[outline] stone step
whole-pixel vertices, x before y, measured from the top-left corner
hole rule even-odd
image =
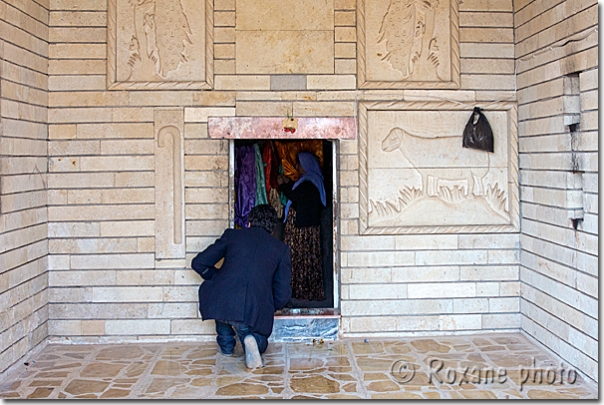
[[[269,341],[278,342],[312,342],[313,340],[336,340],[338,335],[340,316],[338,309],[304,309],[284,309],[275,314],[275,320],[272,334],[269,338]]]

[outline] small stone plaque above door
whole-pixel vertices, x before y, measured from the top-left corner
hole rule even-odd
[[[210,89],[213,85],[213,0],[108,0],[107,55],[107,84],[109,90],[138,89]]]

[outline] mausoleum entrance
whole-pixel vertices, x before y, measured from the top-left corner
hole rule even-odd
[[[319,139],[305,140],[234,140],[235,167],[233,173],[230,211],[231,227],[238,228],[246,226],[245,218],[252,207],[262,204],[271,204],[277,212],[279,220],[273,236],[289,245],[292,259],[292,299],[280,313],[287,314],[299,312],[320,313],[317,309],[334,309],[334,265],[333,256],[334,248],[333,183],[333,146],[331,141]],[[305,213],[296,211],[293,204],[288,205],[289,199],[283,189],[292,190],[292,184],[298,184],[302,174],[296,170],[296,154],[305,152],[312,155],[316,160],[320,169],[326,204],[319,209],[318,217],[312,219],[315,225],[297,229],[292,218]],[[279,174],[289,179],[290,185],[279,185],[277,179]],[[308,201],[300,201],[300,205],[307,204],[312,197],[302,192],[297,194]]]
[[[273,340],[302,340],[310,338],[337,338],[339,326],[339,278],[337,248],[338,244],[338,228],[337,139],[354,139],[356,135],[356,126],[354,118],[303,118],[297,119],[264,117],[238,118],[209,118],[208,129],[211,138],[230,138],[229,191],[229,211],[230,225],[234,228],[245,226],[245,216],[253,206],[266,203],[276,208],[280,221],[273,235],[289,245],[292,253],[293,293],[292,298],[285,308],[277,312]],[[297,156],[301,152],[308,152],[316,159],[323,179],[325,205],[320,210],[316,225],[299,234],[292,231],[297,213],[282,190],[283,186],[277,184],[277,175],[281,174],[290,180],[289,191],[300,178]],[[311,248],[312,244],[319,247],[320,252]]]

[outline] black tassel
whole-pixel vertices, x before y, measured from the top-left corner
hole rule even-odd
[[[476,149],[490,152],[494,152],[494,141],[491,126],[479,107],[475,107],[471,117],[465,127],[463,134],[463,147]]]

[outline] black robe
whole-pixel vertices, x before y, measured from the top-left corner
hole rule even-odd
[[[321,209],[324,207],[322,203],[319,191],[313,183],[309,181],[305,181],[301,183],[293,190],[294,181],[290,181],[281,185],[280,190],[284,193],[286,197],[292,201],[292,205],[296,211],[296,219],[295,226],[300,228],[320,225],[321,217]]]

